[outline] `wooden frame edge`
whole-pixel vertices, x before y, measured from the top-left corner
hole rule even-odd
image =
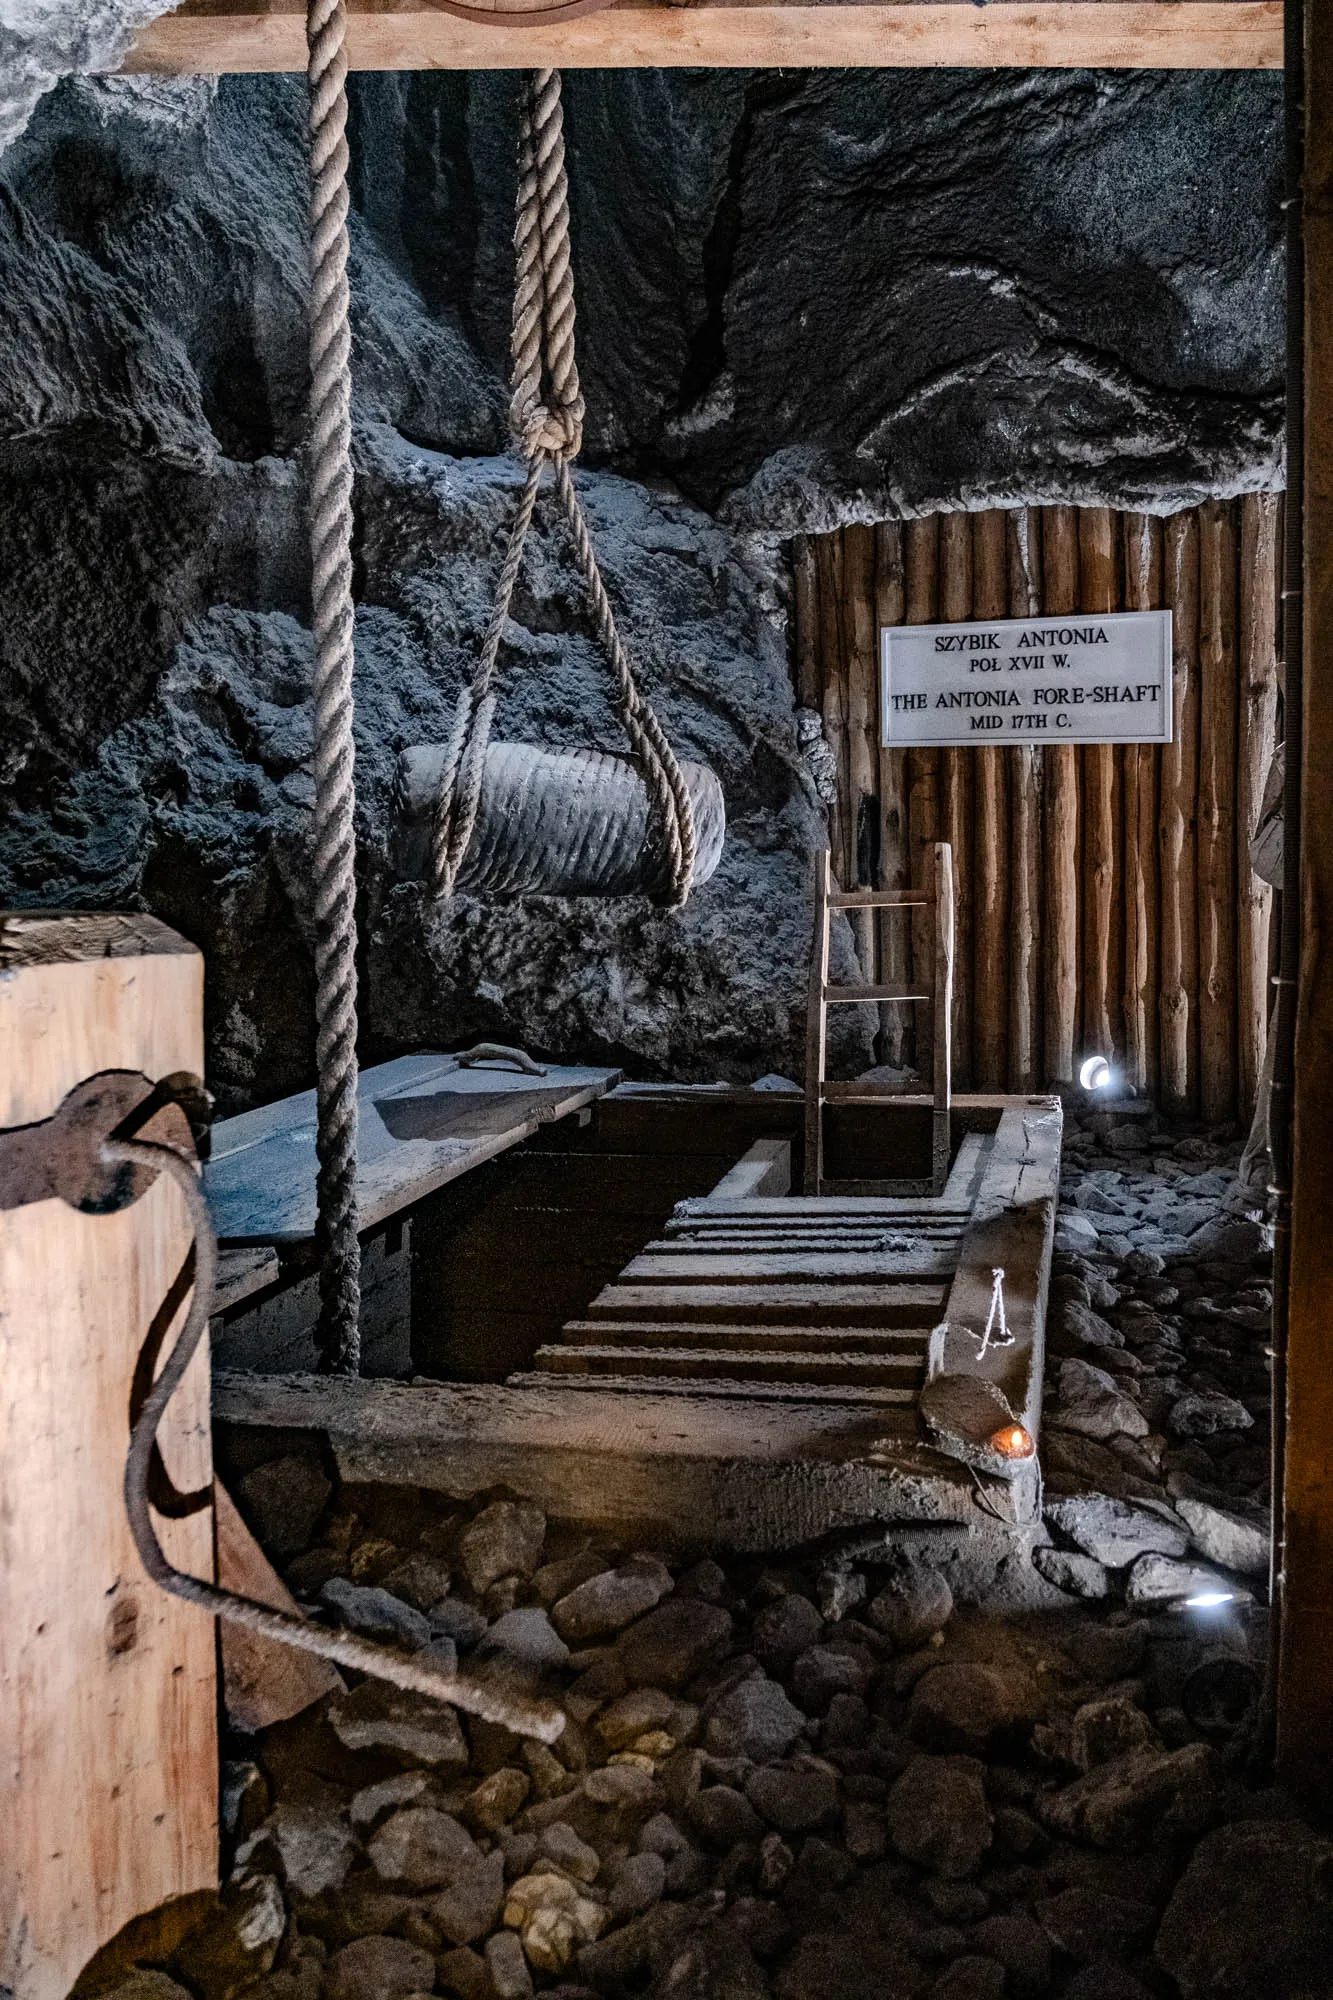
[[[346,47],[353,70],[676,67],[1054,67],[1058,68],[1281,69],[1283,0],[998,0],[982,8],[967,0],[897,0],[896,4],[722,4],[671,5],[635,0],[595,13],[525,24],[503,16],[494,25],[437,6],[409,5],[396,10],[351,6]],[[121,66],[122,73],[187,74],[305,71],[304,13],[249,10],[192,13],[186,6],[142,29]]]

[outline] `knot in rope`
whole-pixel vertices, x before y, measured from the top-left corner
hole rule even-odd
[[[490,689],[543,471],[550,464],[600,641],[611,670],[617,708],[664,836],[669,876],[668,907],[684,906],[691,884],[697,847],[692,805],[680,764],[637,681],[619,635],[569,468],[581,447],[585,406],[579,383],[574,336],[575,312],[560,73],[552,69],[529,72],[521,89],[515,239],[516,272],[511,341],[512,364],[510,422],[529,470],[509,541],[474,680],[459,699],[436,806],[431,855],[431,889],[441,902],[451,896],[475,825],[495,699]]]
[[[524,457],[530,459],[540,456],[559,464],[567,463],[578,455],[581,448],[583,408],[581,398],[577,408],[550,407],[539,400],[528,405],[521,414],[511,409],[511,420]]]

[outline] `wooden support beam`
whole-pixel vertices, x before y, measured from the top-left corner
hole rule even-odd
[[[1045,1076],[1052,1085],[1073,1082],[1078,988],[1079,779],[1077,749],[1061,744],[1045,751],[1045,927],[1046,949],[1045,1000]],[[1073,507],[1051,506],[1043,512],[1044,612],[1054,616],[1078,609],[1079,554],[1077,516]]]
[[[804,1192],[818,1196],[823,1178],[823,1130],[822,1107],[827,1027],[826,993],[829,967],[829,936],[828,901],[830,885],[830,858],[827,848],[815,856],[814,881],[813,932],[807,1006],[806,1037],[804,1152]]]
[[[219,1621],[219,1650],[223,1675],[224,1706],[230,1726],[252,1733],[291,1718],[326,1695],[346,1688],[341,1675],[330,1661],[259,1635],[236,1622]],[[301,1617],[300,1609],[247,1527],[223,1484],[214,1480],[217,1581],[224,1587],[258,1602]]]
[[[1119,757],[1115,744],[1088,744],[1082,751],[1084,859],[1082,1048],[1114,1060],[1120,1045],[1118,1029],[1121,941],[1114,914],[1119,873]],[[1087,508],[1079,514],[1080,610],[1087,612],[1113,613],[1119,605],[1118,564],[1112,512],[1104,508]]]
[[[820,679],[817,639],[818,625],[818,581],[815,552],[811,539],[804,534],[793,538],[791,549],[793,580],[793,619],[795,643],[794,672],[795,697],[798,705],[817,712],[821,706]]]
[[[939,835],[940,750],[919,746],[908,753],[911,887],[933,894],[933,851]],[[938,616],[940,516],[934,515],[907,522],[905,544],[905,622],[910,625],[933,623]],[[934,974],[934,921],[929,911],[922,911],[912,922],[911,946],[913,976],[923,983]],[[916,1011],[915,1067],[924,1075],[934,1043],[933,1005]]]
[[[363,4],[349,8],[347,50],[353,70],[675,67],[1021,67],[1191,69],[1278,69],[1282,62],[1282,0],[1043,0],[975,6],[968,0],[905,0],[905,4],[773,5],[698,0],[695,5],[627,4],[581,18],[524,27],[515,8],[497,8],[494,26],[417,4]],[[142,29],[121,68],[139,73],[304,72],[306,65],[304,10],[224,0],[190,0]]]
[[[847,719],[849,778],[848,806],[850,865],[847,887],[876,887],[879,832],[879,752],[877,636],[875,618],[875,531],[870,525],[850,524],[842,531],[844,600],[847,606]],[[862,971],[869,982],[876,978],[878,962],[877,922],[869,910],[852,920]]]
[[[1239,1113],[1244,1122],[1253,1117],[1267,1038],[1269,939],[1273,891],[1250,867],[1249,842],[1255,831],[1264,782],[1274,749],[1278,698],[1276,560],[1281,501],[1277,494],[1247,494],[1241,504],[1240,623],[1240,693],[1236,817],[1238,883],[1237,1004]]]
[[[1007,785],[1008,761],[1003,749],[986,747],[975,752],[974,818],[976,886],[973,901],[973,1081],[979,1089],[1001,1090],[1007,1082],[1008,989],[1012,941],[1008,923]],[[973,515],[973,618],[1004,619],[1008,610],[1008,574],[1005,514],[994,508]]]
[[[957,1267],[938,1331],[931,1337],[930,1374],[974,1375],[1000,1389],[1019,1422],[1036,1438],[1041,1418],[1045,1323],[1056,1211],[1058,1205],[1063,1113],[1056,1098],[1011,1104],[1003,1113],[994,1141],[985,1157],[976,1198],[960,1242]],[[980,1335],[988,1320],[996,1269],[1002,1270],[1009,1342],[979,1353]]]
[[[933,1113],[932,1118],[932,1170],[935,1192],[940,1194],[948,1177],[951,1135],[950,1112],[953,1085],[952,1006],[956,941],[955,936],[954,871],[949,844],[938,843],[935,848],[935,893],[934,1056],[932,1072]]]
[[[1011,806],[1008,1081],[1010,1090],[1027,1093],[1035,1089],[1041,1068],[1042,948],[1042,839],[1043,753],[1040,747],[1024,746],[1008,752]],[[1040,510],[1029,508],[1005,514],[1009,575],[1009,615],[1018,618],[1041,613]]]
[[[1125,950],[1124,1006],[1127,1079],[1139,1093],[1155,1096],[1158,1088],[1159,904],[1158,810],[1160,753],[1155,745],[1124,746]],[[1163,540],[1161,519],[1138,513],[1125,515],[1125,607],[1137,611],[1161,608],[1163,590]]]
[[[1235,820],[1237,714],[1236,601],[1236,552],[1232,502],[1208,501],[1200,509],[1200,699],[1198,824],[1198,898],[1200,1102],[1203,1117],[1213,1124],[1236,1116],[1236,975],[1237,865]]]
[[[134,1203],[109,1213],[85,1213],[54,1196],[24,1199],[11,1182],[0,1215],[0,1967],[0,1989],[18,2000],[62,2000],[91,1956],[132,1918],[173,1898],[217,1885],[215,1627],[202,1611],[158,1590],[140,1566],[121,1496],[141,1351],[154,1326],[168,1349],[190,1297],[180,1278],[192,1238],[180,1191],[161,1175]],[[138,1072],[150,1080],[203,1068],[203,961],[196,950],[150,916],[0,914],[0,1129],[49,1120],[74,1086],[108,1071]],[[171,1562],[211,1581],[213,1557],[207,1354],[197,1353],[161,1427],[162,1461],[182,1511],[155,1523]]]
[[[941,838],[950,848],[953,877],[953,902],[958,962],[965,968],[971,965],[973,868],[972,842],[973,750],[948,746],[940,752]],[[946,622],[963,622],[973,616],[973,559],[971,514],[961,510],[941,515],[939,563],[940,620]],[[953,989],[952,1062],[961,1088],[972,1088],[972,981],[966,977],[958,979]]]
[[[837,799],[829,806],[829,844],[831,877],[843,888],[855,887],[854,874],[849,874],[848,864],[851,847],[848,831],[850,790],[850,764],[847,735],[846,649],[843,610],[843,566],[841,536],[837,534],[819,537],[816,543],[818,591],[820,678],[824,732],[837,766]]]
[[[1195,800],[1198,771],[1198,724],[1199,534],[1197,513],[1189,510],[1168,518],[1165,531],[1165,599],[1173,615],[1173,740],[1162,750],[1160,787],[1161,985],[1159,1013],[1161,1100],[1164,1110],[1179,1113],[1197,1105],[1197,931],[1195,922],[1196,868]]]
[[[878,753],[880,821],[879,888],[905,893],[909,884],[907,757],[904,750],[880,748]],[[902,623],[905,615],[904,537],[901,522],[883,522],[876,527],[875,596],[877,656],[881,628]],[[906,985],[910,974],[910,920],[882,911],[878,918],[880,977],[891,983]],[[887,1003],[881,1010],[882,1060],[899,1067],[904,1064],[909,1052],[910,1026],[907,1009]]]
[[[1333,12],[1318,0],[1305,8],[1304,317],[1305,410],[1303,456],[1304,533],[1300,878],[1302,910],[1293,1103],[1294,1143],[1286,1356],[1285,1445],[1278,1693],[1278,1762],[1288,1781],[1333,1796],[1333,1678],[1329,1671],[1330,1622],[1333,1612],[1333,1241],[1328,1221],[1333,1193],[1333,980],[1330,976],[1329,910],[1333,905]]]

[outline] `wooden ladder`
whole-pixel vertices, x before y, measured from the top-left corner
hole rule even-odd
[[[954,939],[954,899],[951,846],[937,842],[933,850],[934,890],[836,890],[832,884],[828,849],[817,854],[815,868],[815,913],[807,1028],[804,1189],[808,1196],[824,1193],[823,1107],[830,1102],[867,1102],[893,1095],[902,1102],[902,1094],[872,1082],[829,1082],[826,1077],[827,1012],[830,1004],[895,1002],[910,1003],[933,1002],[932,1147],[932,1189],[939,1194],[947,1180],[950,1158],[951,1045]],[[928,909],[934,912],[933,979],[928,990],[916,991],[890,984],[829,984],[830,924],[833,910],[905,910]]]

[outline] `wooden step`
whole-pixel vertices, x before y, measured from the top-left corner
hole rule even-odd
[[[721,1202],[709,1194],[696,1194],[677,1204],[667,1228],[697,1220],[727,1222],[874,1222],[910,1224],[917,1215],[952,1222],[959,1228],[964,1227],[972,1211],[966,1203],[920,1194],[844,1194],[835,1199],[825,1194],[788,1194],[777,1200],[764,1196],[751,1196],[742,1202]]]
[[[833,1212],[822,1216],[751,1216],[725,1212],[676,1214],[666,1223],[663,1234],[672,1238],[697,1232],[701,1234],[736,1233],[759,1238],[805,1237],[812,1234],[856,1234],[872,1240],[922,1231],[960,1233],[965,1221],[954,1213],[939,1214],[924,1210],[884,1215]]]
[[[658,1284],[636,1284],[621,1282],[606,1286],[589,1305],[584,1316],[590,1320],[694,1321],[729,1323],[752,1318],[759,1323],[797,1325],[811,1324],[879,1328],[939,1323],[948,1293],[946,1283],[839,1283],[777,1282],[749,1284],[694,1284],[687,1287]]]
[[[893,1328],[826,1325],[734,1324],[693,1320],[655,1321],[574,1320],[562,1328],[562,1340],[573,1345],[698,1347],[704,1345],[721,1350],[814,1351],[830,1347],[848,1351],[926,1353],[930,1330],[923,1326]]]
[[[824,997],[827,1004],[841,1003],[852,1004],[874,1003],[892,1001],[907,1003],[926,1002],[933,997],[930,993],[915,991],[898,984],[867,983],[855,985],[825,986]]]
[[[737,1380],[643,1375],[574,1374],[527,1370],[508,1377],[506,1388],[550,1391],[555,1389],[643,1396],[666,1396],[704,1399],[725,1398],[734,1402],[769,1401],[799,1404],[850,1405],[868,1417],[892,1409],[909,1414],[918,1394],[915,1389],[856,1384],[837,1385],[766,1381],[751,1377]]]
[[[782,1254],[808,1251],[904,1254],[920,1244],[935,1248],[957,1247],[961,1232],[953,1224],[914,1224],[901,1228],[815,1227],[774,1230],[718,1227],[689,1227],[671,1231],[663,1238],[645,1246],[643,1254],[672,1254],[684,1249]]]
[[[902,1252],[809,1251],[765,1252],[706,1252],[687,1248],[647,1252],[633,1259],[623,1274],[626,1281],[674,1285],[684,1283],[739,1284],[816,1281],[877,1283],[893,1276],[910,1277],[950,1276],[956,1264],[956,1246],[921,1244]]]
[[[897,1388],[910,1392],[919,1388],[924,1375],[924,1355],[884,1353],[877,1355],[836,1350],[750,1351],[739,1353],[719,1349],[566,1345],[552,1344],[539,1348],[533,1360],[536,1370],[561,1377],[581,1375],[700,1379],[722,1381],[860,1385]]]
[[[672,1220],[694,1218],[761,1219],[772,1217],[782,1220],[879,1217],[900,1222],[921,1215],[953,1219],[961,1229],[972,1211],[966,1201],[922,1196],[902,1197],[845,1195],[836,1197],[823,1196],[753,1197],[723,1202],[712,1197],[688,1197],[677,1204]]]

